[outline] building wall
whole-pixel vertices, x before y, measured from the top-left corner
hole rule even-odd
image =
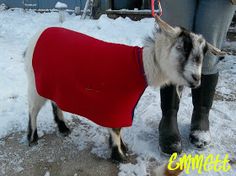
[[[0,0],[0,4],[4,3],[5,4],[9,7],[23,7],[22,1],[20,0]]]
[[[86,0],[0,0],[0,4],[3,3],[5,3],[8,7],[13,8],[25,8],[42,9],[51,9],[55,7],[55,5],[58,1],[63,2],[67,4],[69,9],[76,9],[74,8],[78,6],[82,8],[83,8],[85,4]],[[26,5],[23,4],[25,3]],[[28,5],[31,4],[30,6]]]
[[[42,9],[53,9],[55,6],[56,2],[58,2],[58,1],[66,3],[68,5],[68,9],[70,9],[74,10],[76,8],[74,7],[79,7],[82,9],[84,8],[86,1],[87,0],[0,0],[0,4],[3,3],[5,3],[8,7],[13,8],[23,8]],[[110,8],[109,3],[110,0],[95,0],[99,2],[99,10],[100,8],[103,13],[106,9]],[[129,8],[127,4],[128,2],[129,4],[130,0],[111,0],[117,3],[124,8]],[[149,8],[150,4],[149,0],[143,0],[143,7],[144,9]],[[33,5],[34,6],[29,6],[29,4]],[[133,0],[131,1],[136,1],[134,0]],[[25,3],[26,5],[23,4]]]

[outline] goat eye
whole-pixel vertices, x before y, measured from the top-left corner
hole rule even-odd
[[[183,51],[183,46],[179,45],[177,45],[176,48],[178,51]]]
[[[200,56],[196,56],[194,59],[194,62],[199,64],[201,61],[201,60]]]

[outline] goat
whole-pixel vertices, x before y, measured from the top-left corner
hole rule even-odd
[[[177,176],[181,175],[181,174],[183,171],[184,170],[180,168],[173,170],[169,170],[168,168],[168,164],[163,164],[157,167],[152,170],[152,175],[157,176]],[[176,167],[176,163],[172,163],[172,166],[173,168]]]
[[[172,27],[158,17],[156,17],[156,21],[159,26],[154,32],[154,36],[147,38],[142,54],[143,69],[146,80],[149,86],[160,86],[171,83],[178,85],[182,85],[194,88],[200,85],[202,64],[203,58],[207,51],[211,52],[212,54],[221,56],[226,54],[210,44],[201,36],[188,31],[180,27]],[[42,32],[38,32],[32,39],[29,44],[25,56],[25,63],[28,80],[28,92],[29,114],[28,136],[29,144],[36,143],[38,139],[36,123],[37,115],[41,108],[48,99],[39,95],[36,89],[35,77],[32,65],[35,47],[40,37]],[[121,137],[121,127],[117,128],[112,128],[109,129],[110,136],[111,158],[116,161],[122,161],[126,159],[127,155],[127,148]],[[53,100],[52,105],[54,117],[60,132],[68,134],[70,131],[65,122],[62,111]],[[45,52],[44,50],[39,52]]]

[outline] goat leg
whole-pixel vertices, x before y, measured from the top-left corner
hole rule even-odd
[[[111,153],[111,158],[113,161],[122,162],[126,161],[126,158],[127,148],[123,142],[121,138],[120,132],[121,130],[121,128],[114,128],[109,130],[110,134],[110,138],[109,141],[112,152]]]
[[[29,143],[29,146],[36,144],[37,144],[38,138],[37,130],[36,125],[36,119],[32,119],[31,115],[29,114],[28,130],[27,138]]]
[[[55,122],[56,122],[60,133],[64,134],[64,136],[66,136],[70,134],[70,130],[66,125],[63,114],[60,108],[58,108],[57,104],[53,102],[51,102],[53,113]]]

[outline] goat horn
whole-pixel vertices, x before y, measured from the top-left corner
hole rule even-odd
[[[210,52],[214,55],[221,57],[225,56],[227,53],[223,51],[222,51],[211,44],[207,42],[207,45]]]

